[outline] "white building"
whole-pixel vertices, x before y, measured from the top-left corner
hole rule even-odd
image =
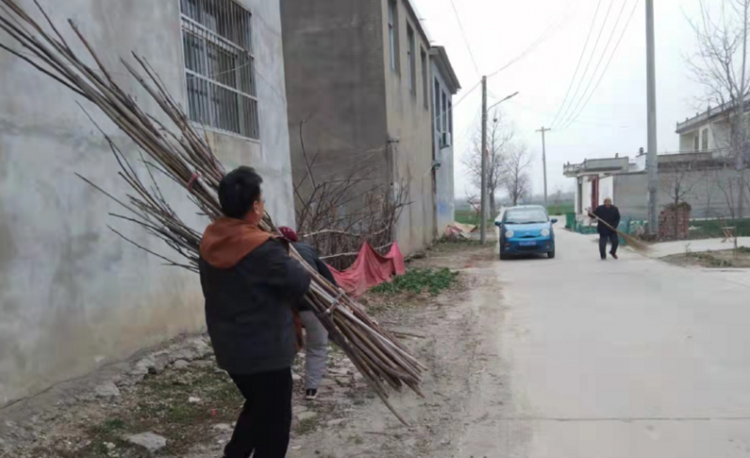
[[[76,103],[80,101],[135,162],[140,159],[132,143],[100,113],[67,89],[5,51],[0,51],[0,328],[0,407],[8,402],[29,395],[185,331],[197,330],[204,325],[202,295],[197,275],[162,265],[160,261],[122,241],[106,227],[112,223],[143,246],[171,255],[170,250],[140,229],[112,220],[107,213],[122,209],[73,175],[80,172],[118,196],[129,190],[117,177],[117,166],[107,145]],[[127,73],[118,60],[134,52],[147,58],[173,96],[187,109],[192,119],[207,125],[207,137],[227,168],[242,164],[255,166],[263,176],[266,202],[277,223],[293,225],[294,221],[279,0],[40,0],[69,43],[79,43],[65,21],[72,17],[122,87],[129,88],[147,113],[159,113],[158,107]],[[182,217],[200,231],[206,223],[186,197],[185,191],[164,183],[164,193]],[[36,14],[33,0],[20,0],[21,5]],[[20,49],[8,36],[0,33],[0,42]]]
[[[684,122],[677,123],[676,132],[680,137],[680,152],[684,153],[689,152],[720,152],[725,154],[730,144],[730,125],[727,118],[730,109],[725,105],[717,108],[708,108],[705,112],[698,114],[691,118],[687,118]]]
[[[430,49],[430,59],[432,64],[433,90],[432,116],[433,120],[433,160],[434,164],[432,171],[433,191],[435,195],[435,229],[440,237],[448,225],[454,222],[455,218],[453,129],[453,97],[460,89],[460,83],[451,64],[444,47],[440,46],[435,46]]]

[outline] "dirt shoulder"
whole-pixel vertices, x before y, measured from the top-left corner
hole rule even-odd
[[[343,353],[334,347],[330,350],[328,370],[316,402],[305,402],[301,378],[304,354],[295,363],[294,421],[289,457],[446,457],[455,456],[471,415],[469,396],[483,376],[481,355],[477,356],[487,331],[479,319],[480,310],[472,304],[471,296],[480,290],[499,296],[499,284],[490,276],[476,274],[496,260],[494,248],[468,243],[438,245],[423,258],[410,262],[409,269],[436,272],[429,285],[441,285],[448,277],[439,271],[445,267],[458,273],[457,283],[436,295],[429,292],[369,293],[362,301],[376,319],[402,335],[407,345],[429,367],[423,384],[424,400],[409,392],[391,394],[394,406],[411,424],[405,428],[363,382]],[[220,456],[243,400],[225,373],[216,367],[208,341],[202,336],[182,340],[145,354],[107,374],[93,374],[90,380],[79,382],[79,389],[48,394],[43,404],[35,399],[0,414],[0,456],[31,458],[145,458],[149,456],[212,458]]]
[[[689,252],[663,257],[662,260],[669,263],[686,267],[719,268],[750,268],[750,248],[741,247],[737,250],[728,250],[697,252]]]

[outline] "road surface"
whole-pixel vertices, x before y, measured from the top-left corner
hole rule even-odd
[[[477,350],[478,371],[471,381],[466,407],[466,421],[458,442],[457,457],[585,458],[750,457],[750,283],[734,280],[743,273],[723,272],[712,273],[674,266],[622,250],[620,260],[600,261],[594,239],[560,230],[557,234],[557,257],[498,262],[484,273],[502,283],[501,295],[476,288],[471,298],[482,325],[484,339]]]

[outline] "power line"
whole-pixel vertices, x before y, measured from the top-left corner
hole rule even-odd
[[[633,8],[626,24],[616,44],[614,49],[607,62],[603,71],[600,75],[594,88],[577,114],[569,123],[565,125],[562,129],[568,128],[577,118],[583,111],[586,107],[602,80],[607,71],[618,48],[624,36],[627,31],[636,10],[640,0],[636,0]]]
[[[593,17],[591,23],[587,37],[578,62],[572,78],[569,85],[562,103],[559,108],[551,124],[551,125],[555,125],[560,114],[567,101],[579,70],[589,42],[594,29],[595,22],[601,5],[601,0],[599,0]]]
[[[487,79],[491,78],[526,57],[551,36],[553,32],[560,28],[564,24],[577,12],[578,8],[573,11],[570,11],[563,19],[556,23],[551,23],[540,36],[523,51],[505,64],[496,70],[487,75]],[[570,5],[569,1],[568,7]]]
[[[621,122],[617,122],[613,120],[613,122],[605,122],[610,118],[604,118],[598,117],[593,119],[585,118],[584,119],[578,118],[572,123],[594,126],[598,126],[616,128],[627,128],[628,126]],[[536,115],[553,115],[555,111],[547,111],[536,109],[528,105],[518,104],[514,108]]]
[[[455,14],[455,17],[460,29],[463,39],[468,51],[477,74],[481,74],[472,51],[470,44],[465,31],[461,22],[459,14],[455,5],[454,0],[450,0],[451,5]]]
[[[576,114],[578,109],[581,104],[587,97],[588,91],[596,76],[603,60],[617,31],[618,26],[627,5],[628,0],[625,0],[619,13],[615,23],[599,59],[592,74],[592,76],[589,80],[583,92],[581,97],[571,112],[571,116],[563,121],[561,125],[567,125],[568,121]]]
[[[583,73],[578,81],[574,94],[568,106],[564,111],[562,117],[566,119],[574,101],[577,97],[583,82],[587,75],[591,64],[596,53],[597,48],[607,23],[614,1],[610,0],[609,5],[600,30],[590,55]],[[556,129],[560,126],[552,126]]]

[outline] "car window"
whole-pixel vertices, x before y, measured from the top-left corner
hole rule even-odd
[[[505,224],[517,224],[535,223],[548,222],[548,217],[543,208],[518,208],[516,209],[510,209],[506,211],[505,218]]]

